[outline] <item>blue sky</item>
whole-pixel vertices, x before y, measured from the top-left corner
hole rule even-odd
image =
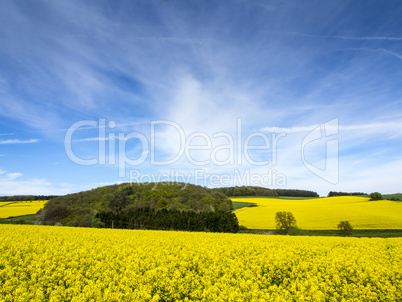
[[[17,1],[0,2],[0,195],[33,194],[64,194],[129,180],[130,170],[147,178],[176,173],[189,176],[189,182],[216,187],[208,175],[215,177],[226,175],[237,185],[258,184],[258,175],[272,178],[261,185],[314,190],[324,196],[330,191],[353,191],[392,193],[401,192],[402,102],[402,4],[398,1],[63,1]],[[244,145],[246,138],[254,133],[248,145],[269,147],[249,152],[252,162],[245,157]],[[96,164],[82,165],[70,158],[67,143],[78,158],[98,160]],[[74,131],[69,142],[65,141],[67,130],[80,121],[89,124]],[[179,153],[183,142],[201,149]],[[154,164],[152,158],[160,162],[175,158],[170,164]],[[226,148],[229,136],[233,138],[233,148]],[[275,135],[280,137],[274,146]],[[266,160],[268,164],[254,164]],[[235,183],[236,174],[241,180]]]

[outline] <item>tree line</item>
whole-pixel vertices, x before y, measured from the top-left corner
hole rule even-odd
[[[16,195],[12,196],[0,196],[0,202],[7,201],[25,201],[44,200],[48,200],[52,198],[59,197],[56,195]]]
[[[195,231],[228,232],[235,233],[239,231],[239,225],[237,217],[234,213],[221,211],[211,212],[201,212],[197,213],[193,211],[181,212],[183,211],[163,209],[158,210],[148,207],[127,211],[115,212],[101,212],[96,215],[98,221],[96,226],[109,228],[132,229],[155,229],[172,230]]]
[[[274,197],[278,196],[301,197],[320,197],[317,193],[313,191],[293,189],[271,189],[262,187],[250,186],[237,186],[233,187],[225,187],[213,189],[221,192],[227,196],[231,197],[246,196],[255,196]]]
[[[272,197],[277,196],[277,195],[274,190],[262,187],[248,186],[237,186],[233,187],[225,187],[212,189],[224,194],[229,197],[240,196],[265,196]]]
[[[278,195],[279,196],[299,197],[319,197],[318,193],[317,193],[313,191],[306,190],[292,189],[275,189],[275,191]]]
[[[355,196],[364,195],[368,195],[367,193],[359,192],[338,192],[330,191],[327,196],[329,197],[342,196]]]

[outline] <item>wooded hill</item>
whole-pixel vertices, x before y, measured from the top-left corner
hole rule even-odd
[[[101,226],[96,215],[103,212],[117,213],[132,212],[138,209],[148,208],[153,211],[163,209],[174,211],[184,212],[191,211],[196,213],[203,212],[223,212],[229,213],[233,209],[231,200],[226,195],[219,191],[189,184],[179,183],[155,183],[133,184],[126,183],[118,185],[106,186],[83,192],[57,197],[50,200],[39,214],[37,221],[42,224],[49,224],[53,225],[57,223],[70,226]]]

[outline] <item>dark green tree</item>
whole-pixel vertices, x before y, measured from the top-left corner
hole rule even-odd
[[[374,192],[370,194],[369,197],[370,197],[370,201],[381,200],[383,199],[382,194],[378,192]]]
[[[353,228],[349,221],[342,221],[338,224],[338,228],[344,235],[345,236],[350,235],[352,232]]]
[[[276,228],[281,231],[287,234],[291,229],[296,227],[296,220],[294,216],[291,212],[281,211],[283,212],[277,212],[275,216]]]

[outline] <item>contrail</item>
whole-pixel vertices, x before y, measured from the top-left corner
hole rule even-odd
[[[314,38],[332,38],[350,40],[381,40],[398,41],[402,41],[402,37],[381,36],[371,36],[355,37],[351,36],[335,35],[320,35],[310,34],[295,32],[271,32],[269,33],[278,34],[283,34],[301,36],[309,37]]]
[[[395,57],[399,59],[402,59],[402,55],[398,53],[386,49],[380,48],[375,49],[365,48],[348,48],[344,49],[341,50],[345,50],[362,51],[375,52],[379,52],[387,54]]]

